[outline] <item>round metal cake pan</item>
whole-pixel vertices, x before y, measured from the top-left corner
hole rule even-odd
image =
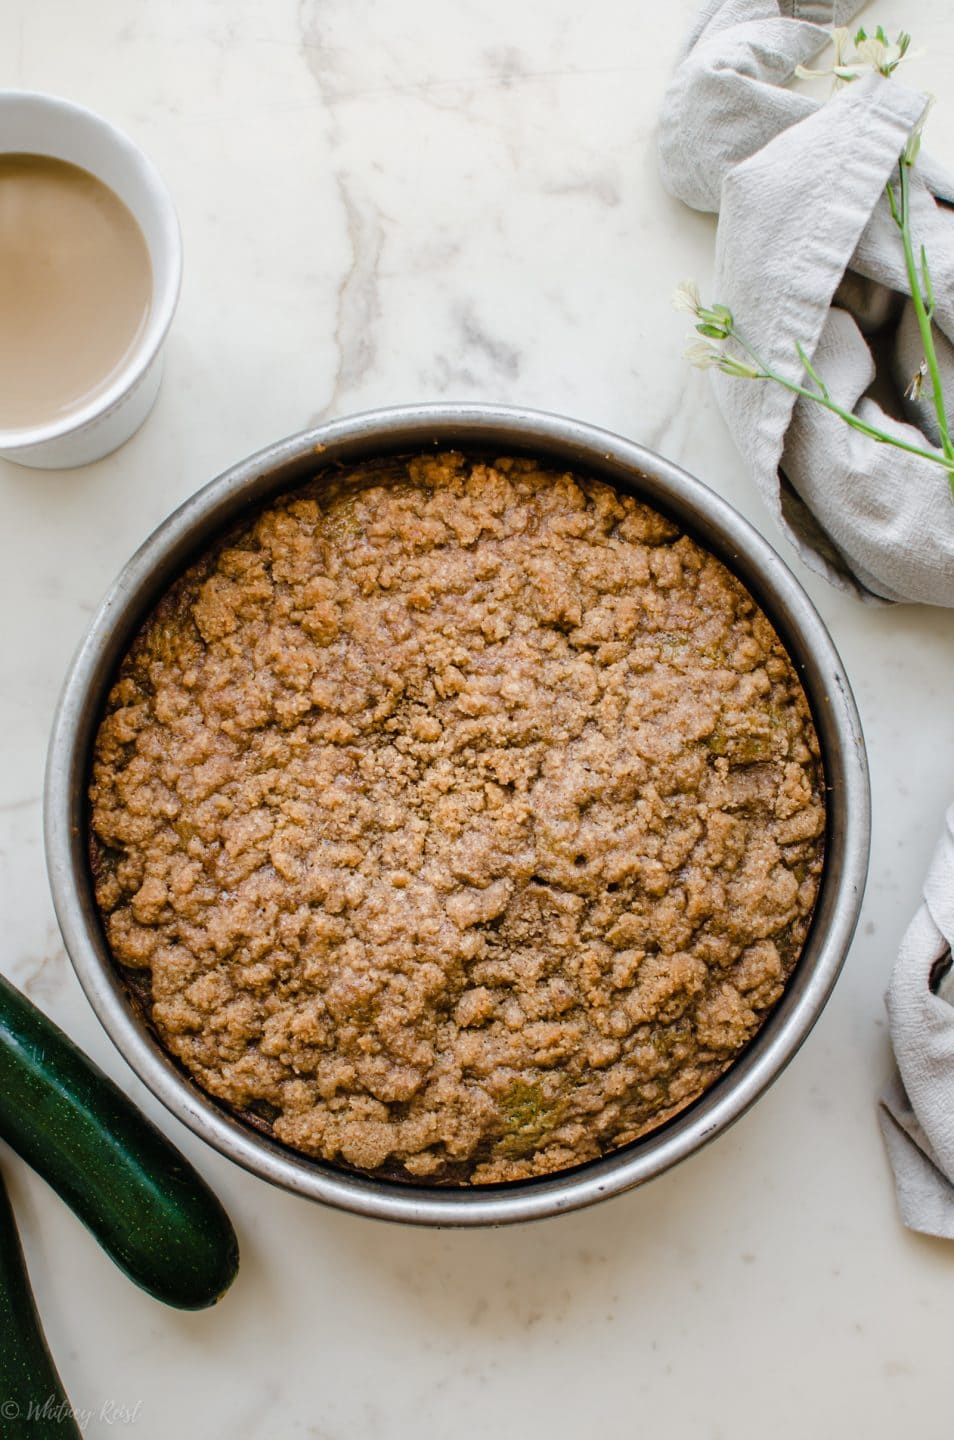
[[[624,438],[580,422],[531,410],[494,406],[441,404],[380,410],[337,421],[286,439],[230,468],[168,516],[130,560],[103,601],[72,664],[55,717],[48,756],[44,814],[47,861],[56,914],[73,966],[99,1019],[131,1067],[171,1112],[209,1143],[255,1174],[298,1194],[366,1216],[426,1225],[477,1226],[529,1220],[574,1210],[629,1189],[657,1176],[720,1134],[755,1102],[799,1049],[826,1003],[849,949],[861,904],[869,852],[870,804],[865,749],[859,719],[840,657],[807,594],[771,546],[724,500],[670,461]],[[88,853],[87,781],[92,738],[113,674],[141,622],[172,581],[219,533],[268,500],[336,465],[450,447],[473,453],[531,455],[607,481],[667,513],[740,578],[774,623],[803,681],[820,741],[827,788],[826,858],[812,928],[785,993],[748,1048],[700,1099],[653,1134],[580,1167],[534,1180],[459,1188],[441,1188],[366,1177],[296,1153],[251,1127],[205,1094],[163,1048],[139,1014],[111,958],[95,903]]]

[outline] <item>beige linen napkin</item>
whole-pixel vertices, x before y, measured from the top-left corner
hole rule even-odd
[[[811,60],[829,38],[818,22],[844,24],[859,7],[855,0],[707,0],[666,94],[658,131],[662,173],[667,187],[691,207],[719,212],[712,300],[728,305],[745,337],[774,368],[794,380],[803,378],[795,346],[800,341],[837,401],[871,422],[921,444],[938,442],[929,405],[907,401],[906,421],[891,419],[867,392],[876,372],[868,340],[877,336],[900,395],[922,359],[899,239],[884,189],[927,102],[925,96],[875,74],[847,85],[825,105],[783,88],[798,64]],[[718,404],[767,504],[805,562],[832,582],[868,598],[954,605],[954,505],[941,468],[864,437],[827,412],[776,385],[713,373]],[[954,806],[922,893],[923,903],[904,938],[887,999],[898,1074],[882,1101],[880,1116],[903,1219],[910,1227],[954,1239],[954,1005],[946,999],[942,976],[954,937]],[[923,153],[912,179],[913,233],[928,249],[937,297],[938,346],[947,395],[954,397],[954,219],[952,182]]]
[[[954,1005],[954,973],[951,969],[951,949],[954,942],[954,805],[947,812],[945,825],[924,884],[922,903],[902,941],[887,998],[891,1034],[899,1072],[881,1099],[881,1128],[895,1175],[899,1207],[905,1224],[922,1232],[954,1240]]]
[[[745,337],[768,363],[792,380],[804,379],[795,344],[801,342],[837,402],[872,423],[921,445],[934,443],[928,405],[900,397],[921,359],[899,234],[890,214],[884,187],[897,173],[897,159],[927,106],[927,96],[873,73],[846,86],[825,105],[783,88],[798,64],[811,60],[830,36],[816,21],[845,22],[858,6],[855,0],[708,0],[666,93],[658,131],[662,174],[667,188],[693,208],[719,210],[713,299],[728,305]],[[736,379],[713,371],[717,400],[733,436],[775,518],[808,565],[834,583],[871,598],[954,605],[954,503],[940,467],[864,437],[828,412],[771,383]],[[929,255],[938,302],[939,355],[950,395],[954,390],[954,209],[954,182],[925,156],[912,176],[912,225]],[[867,393],[876,373],[869,342],[875,336],[887,346],[905,420],[893,418]]]

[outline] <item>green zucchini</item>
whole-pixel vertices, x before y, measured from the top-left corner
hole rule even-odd
[[[46,1440],[55,1436],[62,1440],[77,1440],[81,1433],[47,1345],[31,1289],[13,1213],[5,1186],[0,1176],[0,1434],[7,1440]]]
[[[201,1309],[215,1302],[232,1282],[238,1267],[238,1246],[230,1221],[213,1192],[166,1138],[76,1046],[15,988],[0,976],[0,1136],[57,1191],[129,1277],[161,1301],[185,1309]]]

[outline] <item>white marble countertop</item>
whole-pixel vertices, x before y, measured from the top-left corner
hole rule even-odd
[[[873,1103],[889,1064],[881,993],[954,784],[954,615],[912,607],[866,609],[808,575],[777,535],[734,453],[702,376],[683,365],[684,326],[668,304],[677,280],[711,275],[713,219],[686,212],[660,189],[652,137],[659,96],[696,0],[670,4],[386,0],[6,0],[0,11],[0,84],[56,91],[106,113],[151,152],[174,191],[183,227],[187,275],[158,407],[139,435],[117,454],[83,471],[42,474],[0,463],[2,516],[2,966],[158,1120],[216,1186],[236,1221],[244,1254],[240,1278],[219,1308],[193,1316],[167,1310],[132,1288],[45,1185],[3,1153],[38,1301],[67,1388],[91,1435],[273,1437],[331,1440],[523,1440],[604,1435],[743,1440],[947,1434],[954,1313],[954,1246],[911,1236],[899,1224]],[[710,1148],[646,1188],[572,1217],[494,1232],[433,1232],[389,1227],[320,1208],[268,1187],[200,1144],[152,1100],[112,1048],[84,999],[59,941],[46,884],[39,815],[44,752],[51,715],[67,662],[103,590],[135,546],[176,503],[232,461],[308,423],[380,404],[441,398],[513,401],[602,423],[665,452],[722,492],[778,544],[819,605],[850,670],[867,734],[874,785],[874,849],[865,912],[841,982],[804,1050],[752,1112]],[[954,20],[947,0],[924,0],[913,10],[881,3],[864,16],[916,31],[910,78],[938,95],[927,144],[950,158],[954,142]]]

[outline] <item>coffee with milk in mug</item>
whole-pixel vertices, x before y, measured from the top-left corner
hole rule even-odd
[[[0,154],[0,429],[23,429],[65,418],[101,393],[123,366],[140,337],[148,317],[152,294],[152,271],[145,238],[133,214],[111,189],[85,169],[52,157],[23,153]]]

